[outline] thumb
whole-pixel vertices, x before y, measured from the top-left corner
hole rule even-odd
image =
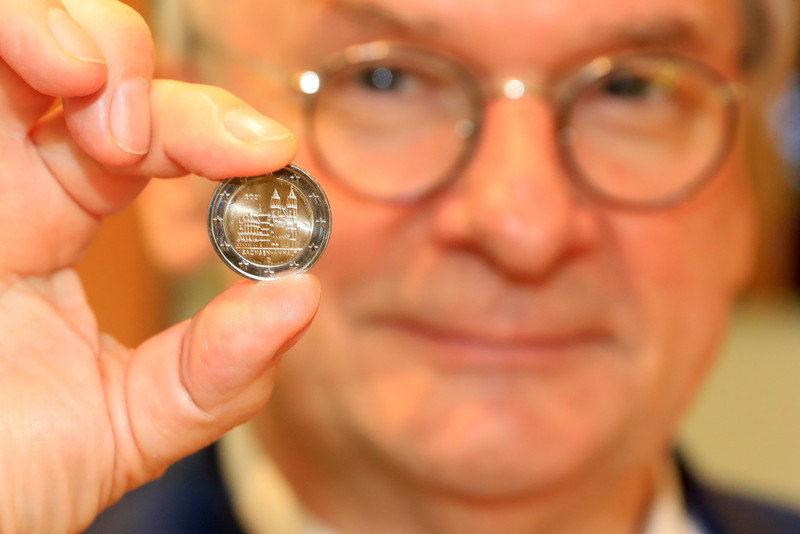
[[[258,283],[243,282],[232,287],[214,299],[192,320],[181,323],[143,343],[121,366],[117,387],[110,387],[109,401],[116,442],[118,471],[114,479],[126,481],[115,492],[128,490],[160,474],[168,465],[210,443],[228,430],[252,417],[268,399],[273,385],[279,353],[290,345],[312,320],[319,302],[319,282],[309,274]]]

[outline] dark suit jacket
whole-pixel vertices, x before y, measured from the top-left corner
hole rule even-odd
[[[212,446],[197,453],[174,465],[159,479],[128,494],[118,503],[101,514],[85,534],[244,534],[234,517],[217,465],[216,449]],[[762,503],[707,488],[697,483],[682,464],[681,477],[688,510],[700,523],[708,534],[800,534],[800,515]]]

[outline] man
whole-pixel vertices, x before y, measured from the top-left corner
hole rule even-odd
[[[438,2],[365,0],[270,3],[254,0],[184,2],[171,32],[192,46],[181,59],[193,79],[229,87],[253,108],[220,89],[152,79],[152,44],[140,20],[116,2],[101,0],[55,1],[5,1],[2,14],[4,153],[3,196],[3,254],[0,488],[0,532],[68,532],[86,527],[98,512],[178,460],[255,415],[247,435],[213,453],[227,464],[224,482],[206,456],[194,457],[95,526],[100,532],[196,532],[207,529],[288,532],[281,526],[349,532],[606,532],[797,532],[800,522],[786,514],[734,501],[734,509],[680,477],[671,452],[676,422],[712,360],[731,303],[751,269],[754,217],[737,135],[738,83],[749,74],[742,5],[732,0]],[[325,292],[317,311],[318,286],[312,276],[230,287],[191,320],[160,334],[132,352],[100,337],[69,267],[89,241],[99,219],[129,203],[150,176],[169,177],[191,172],[213,178],[259,174],[292,161],[321,180],[334,210],[334,235],[315,272]],[[255,476],[285,490],[293,510],[260,512],[239,495],[230,509],[213,509],[222,484],[248,484]],[[159,230],[182,256],[192,256],[193,231],[166,216]],[[311,70],[321,83],[302,98],[286,83]],[[163,508],[176,502],[194,515],[182,525]],[[283,360],[272,399],[263,410],[279,361]],[[298,140],[257,108],[299,134]],[[243,449],[248,465],[233,465]]]

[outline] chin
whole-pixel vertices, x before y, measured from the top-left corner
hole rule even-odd
[[[397,435],[390,429],[366,429],[374,441],[373,446],[382,452],[385,460],[406,473],[420,484],[467,498],[496,499],[520,498],[549,492],[589,473],[595,465],[601,465],[603,452],[612,449],[613,424],[609,421],[601,422],[596,419],[587,423],[568,419],[554,420],[549,413],[537,414],[534,407],[524,414],[466,403],[463,408],[438,421],[425,416],[424,430]],[[394,434],[394,440],[381,439],[388,433]]]
[[[448,365],[438,365],[437,357],[418,348],[411,359],[407,347],[397,344],[389,352],[383,343],[382,366],[360,377],[367,380],[359,386],[347,389],[346,404],[352,431],[385,464],[423,485],[473,498],[512,498],[547,491],[587,472],[604,460],[603,456],[619,450],[632,409],[631,389],[609,358],[599,355],[568,359],[561,365],[490,365],[482,369],[478,365],[485,359],[470,353],[465,366]]]

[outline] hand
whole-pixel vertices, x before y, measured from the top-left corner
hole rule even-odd
[[[151,176],[172,177],[192,173],[217,178],[261,173],[285,165],[294,154],[295,142],[290,133],[221,89],[153,79],[153,43],[145,24],[135,12],[112,0],[1,0],[0,9],[0,233],[0,533],[69,533],[86,527],[96,514],[129,490],[159,475],[169,464],[216,439],[228,429],[253,416],[269,396],[278,355],[308,324],[316,310],[320,288],[310,276],[258,284],[241,282],[220,295],[191,320],[172,327],[131,350],[100,334],[72,266],[86,249],[103,218],[129,205]]]

